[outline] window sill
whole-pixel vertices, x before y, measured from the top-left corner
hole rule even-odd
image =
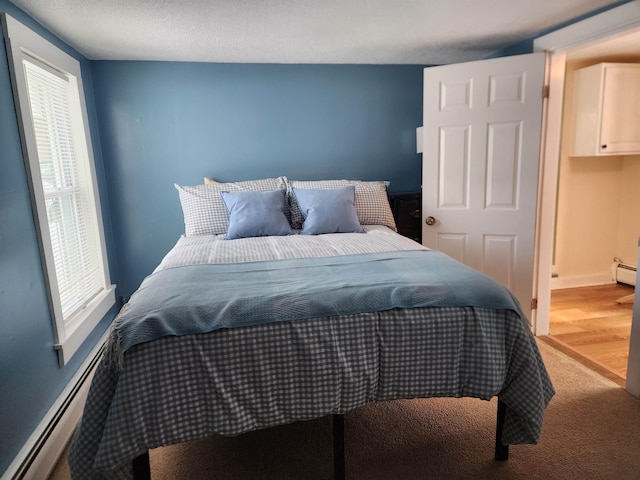
[[[75,318],[73,324],[77,326],[71,329],[64,340],[54,345],[58,353],[59,366],[63,366],[67,364],[73,355],[116,302],[115,297],[115,285],[111,285],[110,287],[100,294],[86,307],[84,311]]]

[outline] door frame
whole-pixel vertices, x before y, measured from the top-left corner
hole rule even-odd
[[[548,57],[546,77],[549,95],[545,103],[544,122],[541,140],[541,155],[539,183],[538,213],[536,235],[536,260],[534,284],[534,297],[539,301],[532,320],[535,335],[549,335],[549,328],[552,267],[559,163],[565,76],[566,57],[569,50],[584,46],[640,28],[640,2],[633,1],[612,9],[535,39],[533,47],[534,52],[546,52]],[[627,376],[627,389],[630,389],[629,378],[640,378],[640,361],[633,365],[629,364]],[[630,344],[630,352],[634,353],[633,357],[640,355],[640,338]],[[634,317],[633,324],[640,322],[640,318]]]

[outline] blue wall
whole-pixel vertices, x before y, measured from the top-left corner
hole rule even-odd
[[[0,55],[0,330],[0,475],[4,472],[86,357],[115,314],[111,312],[65,367],[60,368],[53,346],[53,329],[49,313],[37,240],[10,81],[7,57],[3,42]],[[82,66],[87,82],[85,86],[91,126],[97,127],[93,97],[90,64],[77,53],[54,37],[6,0],[0,0],[0,12],[6,12],[33,29],[82,62]],[[102,165],[99,139],[94,130],[93,137],[97,171],[100,190],[103,201],[108,248],[112,251],[106,187]],[[118,281],[112,268],[112,281]]]
[[[369,180],[389,180],[391,192],[420,191],[421,159],[416,153],[415,128],[422,124],[422,66],[213,64],[165,62],[123,62],[102,61],[93,63],[95,94],[107,181],[110,188],[110,205],[120,281],[119,293],[129,296],[185,230],[175,184],[199,184],[205,175],[225,182],[283,175],[293,179],[355,178]]]

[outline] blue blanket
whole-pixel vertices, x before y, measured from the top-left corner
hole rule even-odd
[[[508,290],[493,280],[437,251],[418,250],[383,253],[228,264],[191,265],[159,271],[147,277],[120,313],[113,326],[109,351],[121,360],[123,352],[134,345],[164,337],[212,332],[217,329],[261,324],[272,322],[380,311],[398,308],[433,307],[447,306],[513,310],[521,314],[518,302]]]

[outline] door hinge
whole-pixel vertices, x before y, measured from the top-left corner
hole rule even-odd
[[[544,85],[542,91],[542,98],[545,99],[549,98],[549,85]]]
[[[531,300],[531,309],[533,310],[537,309],[538,304],[538,300],[534,298],[534,299]]]

